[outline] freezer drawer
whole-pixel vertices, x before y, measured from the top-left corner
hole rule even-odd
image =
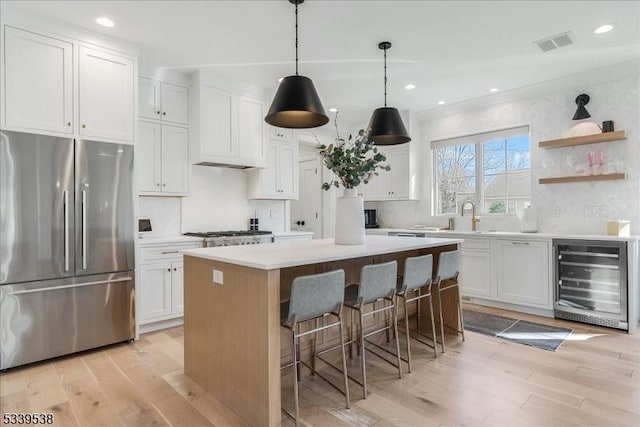
[[[135,336],[134,305],[134,271],[39,282],[24,284],[0,286],[0,369],[4,369],[114,343],[130,340]]]

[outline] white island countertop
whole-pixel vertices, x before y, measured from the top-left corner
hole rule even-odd
[[[366,236],[365,245],[336,245],[333,239],[303,240],[297,240],[277,242],[271,244],[201,248],[181,251],[184,255],[207,259],[259,269],[268,270],[369,256],[419,249],[459,244],[464,240],[459,238],[423,238],[379,236]]]

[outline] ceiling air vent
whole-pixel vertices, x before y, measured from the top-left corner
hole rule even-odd
[[[547,52],[554,49],[567,46],[573,44],[573,41],[570,36],[568,32],[565,32],[543,39],[534,42],[543,52]]]

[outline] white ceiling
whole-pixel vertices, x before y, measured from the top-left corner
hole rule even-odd
[[[488,89],[494,87],[505,91],[631,60],[640,57],[640,1],[333,1],[307,0],[300,8],[300,73],[313,79],[327,109],[333,107],[339,108],[344,120],[366,123],[372,109],[382,104],[382,53],[377,47],[378,42],[388,40],[394,44],[388,53],[389,105],[419,111],[435,108],[438,101],[445,100],[448,104],[489,95]],[[293,7],[287,0],[269,1],[3,1],[2,7],[54,19],[131,42],[141,49],[141,63],[190,70],[200,67],[211,67],[220,74],[255,84],[273,92],[278,78],[293,73]],[[574,45],[544,53],[532,42],[566,31],[570,32]],[[94,23],[98,16],[107,16],[116,23],[113,28],[104,28]],[[592,30],[605,23],[615,23],[615,30],[596,36]],[[412,92],[402,89],[408,82],[418,86]]]

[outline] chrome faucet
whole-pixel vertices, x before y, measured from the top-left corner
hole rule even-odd
[[[468,204],[470,204],[472,208],[472,217],[471,221],[472,227],[472,231],[476,231],[476,227],[478,222],[480,222],[480,219],[476,218],[476,211],[475,204],[470,200],[466,200],[462,203],[461,210],[461,216],[464,216],[465,206]]]

